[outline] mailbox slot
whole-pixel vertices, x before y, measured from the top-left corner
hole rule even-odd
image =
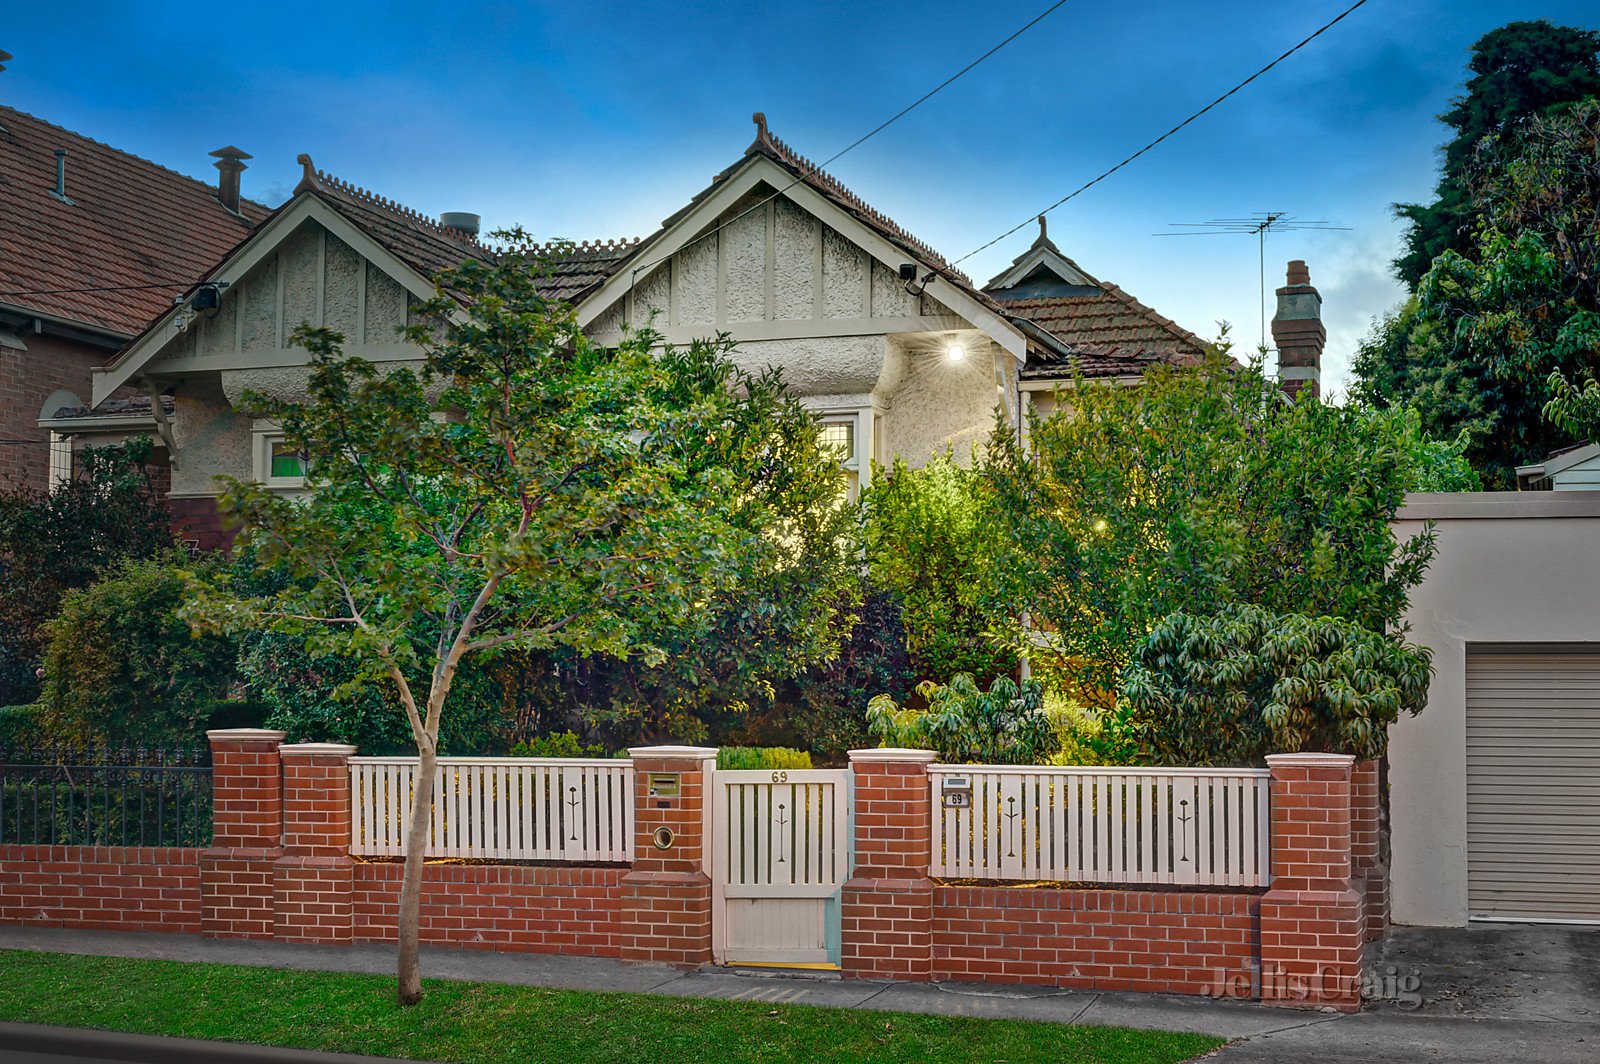
[[[941,796],[943,808],[970,808],[972,803],[972,782],[969,776],[944,776],[941,783]]]
[[[649,778],[649,796],[661,798],[676,798],[680,796],[680,773],[652,773]]]

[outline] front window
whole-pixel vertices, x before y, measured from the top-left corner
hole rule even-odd
[[[291,491],[303,490],[308,463],[305,455],[287,442],[277,426],[259,422],[254,430],[254,479],[270,488]]]
[[[821,425],[819,443],[824,453],[834,457],[846,474],[846,498],[852,501],[859,497],[861,462],[857,449],[856,428],[856,417],[845,418],[826,418]]]

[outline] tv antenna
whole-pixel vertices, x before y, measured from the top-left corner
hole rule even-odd
[[[1266,290],[1265,269],[1265,244],[1268,233],[1299,231],[1350,231],[1351,227],[1340,226],[1319,220],[1303,220],[1284,211],[1264,211],[1242,218],[1221,218],[1199,223],[1169,223],[1187,231],[1151,234],[1160,237],[1234,235],[1255,235],[1258,240],[1258,253],[1260,329],[1260,346],[1263,351],[1267,350],[1266,339],[1265,294]]]

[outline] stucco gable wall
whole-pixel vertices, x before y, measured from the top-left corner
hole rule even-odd
[[[366,345],[391,345],[398,342],[398,329],[407,323],[409,297],[404,287],[345,242],[313,221],[306,221],[237,283],[224,290],[216,314],[200,318],[156,356],[159,364],[199,357],[209,358],[280,351],[288,347],[291,335],[302,324],[325,325],[343,334],[351,351]]]
[[[706,234],[635,280],[632,293],[603,311],[590,329],[598,337],[617,331],[625,320],[642,324],[652,316],[656,329],[705,327],[705,334],[722,327],[739,337],[738,326],[764,322],[855,321],[870,318],[894,319],[927,318],[930,329],[950,323],[954,317],[933,295],[913,295],[890,267],[873,260],[856,244],[784,197],[764,203],[765,191],[746,196],[720,218],[723,228]]]

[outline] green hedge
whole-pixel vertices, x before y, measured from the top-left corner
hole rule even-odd
[[[724,770],[765,770],[808,769],[812,767],[811,755],[807,752],[783,747],[723,747],[718,750],[717,767]]]

